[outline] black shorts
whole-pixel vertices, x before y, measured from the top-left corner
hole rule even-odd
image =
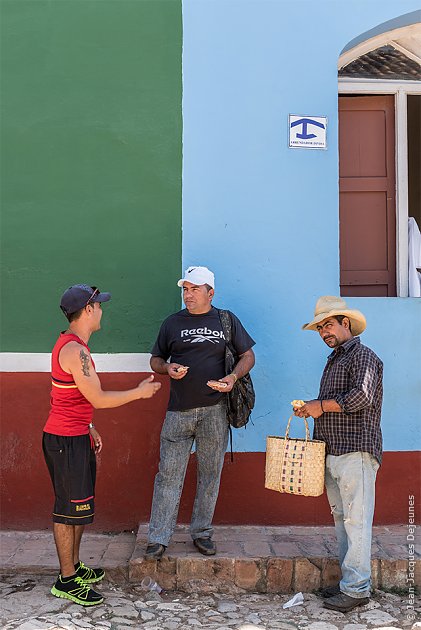
[[[94,451],[91,447],[90,435],[72,436],[60,436],[44,432],[42,445],[45,459],[52,481],[55,494],[55,502],[53,512],[53,522],[71,525],[83,525],[92,523],[94,514],[94,502],[96,471],[96,460]]]

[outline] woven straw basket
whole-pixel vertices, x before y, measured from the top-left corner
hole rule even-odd
[[[288,421],[285,437],[267,436],[265,483],[265,488],[285,493],[307,496],[317,496],[322,495],[324,488],[325,454],[325,442],[310,439],[310,434],[307,420],[304,418],[306,433],[306,439],[296,439],[288,437],[292,415]]]

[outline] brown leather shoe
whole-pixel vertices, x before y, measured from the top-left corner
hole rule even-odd
[[[348,612],[352,610],[357,607],[362,606],[369,603],[369,598],[357,598],[351,597],[341,592],[341,593],[335,596],[331,597],[324,602],[324,607],[344,613]]]
[[[192,541],[201,554],[208,556],[216,554],[216,547],[214,542],[209,538],[199,538]]]
[[[337,585],[331,586],[325,588],[320,590],[317,594],[321,596],[323,598],[330,598],[341,593],[340,588],[338,583]]]
[[[159,543],[152,543],[147,545],[146,551],[144,555],[144,560],[160,560],[165,552],[166,546]]]

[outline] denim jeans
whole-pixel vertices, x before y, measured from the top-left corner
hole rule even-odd
[[[149,543],[159,543],[167,546],[174,531],[177,520],[180,499],[183,487],[186,470],[193,442],[196,441],[197,471],[197,487],[190,528],[191,538],[210,538],[213,533],[211,525],[219,490],[220,479],[228,438],[228,422],[226,412],[226,399],[213,406],[196,408],[184,411],[167,411],[161,434],[159,470],[155,478],[149,533]]]
[[[361,598],[370,597],[371,575],[371,549],[372,527],[375,499],[375,485],[376,475],[379,465],[376,459],[370,454],[366,452],[352,452],[339,456],[327,455],[325,483],[329,502],[334,519],[339,549],[339,559],[342,575],[340,586],[342,592],[352,597]]]

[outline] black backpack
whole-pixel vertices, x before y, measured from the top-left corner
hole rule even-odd
[[[251,412],[255,403],[255,392],[250,374],[247,374],[243,377],[238,379],[234,385],[233,389],[226,394],[227,402],[227,417],[230,425],[235,428],[240,428],[246,425],[250,418]],[[232,320],[229,311],[218,309],[220,319],[226,343],[225,350],[225,368],[226,374],[230,374],[238,361],[238,356],[232,344]]]

